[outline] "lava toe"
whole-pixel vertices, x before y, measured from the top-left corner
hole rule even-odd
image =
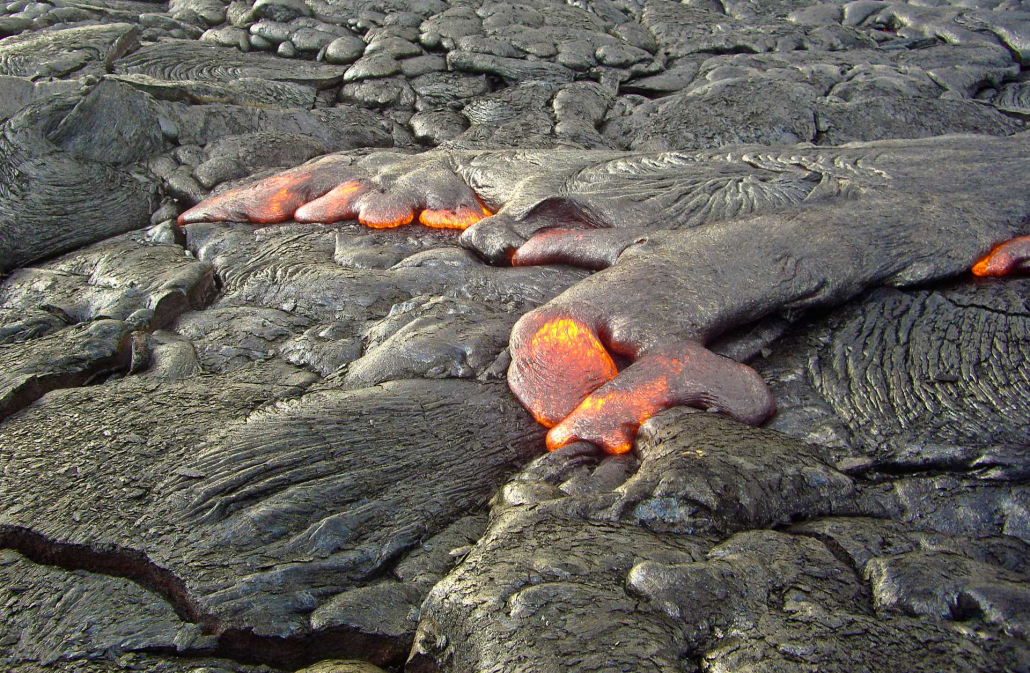
[[[279,223],[291,219],[298,208],[322,196],[348,178],[341,178],[341,171],[352,175],[355,170],[346,159],[331,155],[317,161],[230,191],[204,201],[180,215],[178,222],[180,226],[201,222],[226,221],[241,221],[259,224]]]
[[[1007,241],[996,247],[986,256],[977,262],[972,268],[972,273],[977,276],[984,277],[1002,277],[1014,273],[1030,269],[1030,236],[1022,236]]]
[[[645,355],[610,381],[590,393],[570,415],[551,429],[547,436],[547,447],[553,450],[575,441],[590,441],[610,453],[622,453],[630,450],[640,424],[658,412],[673,406],[686,405],[718,410],[745,423],[758,426],[775,412],[775,404],[771,394],[759,375],[750,368],[715,354],[694,342],[680,342]]]
[[[499,265],[508,265],[517,249],[526,242],[526,237],[516,231],[515,222],[508,215],[501,213],[483,219],[464,231],[459,239],[459,243],[465,248],[473,251],[489,263]]]
[[[456,174],[450,165],[445,160],[434,160],[397,178],[393,186],[392,190],[415,195],[420,207],[419,221],[424,225],[435,228],[464,230],[483,219],[493,214],[484,204],[463,178]]]
[[[308,203],[297,209],[294,215],[296,221],[304,223],[313,222],[331,223],[356,218],[358,214],[356,203],[358,198],[369,189],[360,181],[348,181],[339,185],[324,195]]]
[[[643,240],[641,233],[631,230],[601,229],[549,229],[535,234],[517,249],[511,261],[514,266],[524,266],[548,264],[568,264],[594,270],[604,269],[614,264],[618,257],[627,247]]]
[[[419,215],[419,221],[424,225],[435,228],[464,230],[468,228],[493,214],[476,198],[476,206],[461,205],[451,208],[424,209]]]
[[[551,310],[537,310],[523,317],[514,328],[511,341],[512,362],[508,372],[509,387],[537,421],[547,427],[553,427],[572,412],[589,393],[616,376],[617,368],[611,356],[599,340],[594,329],[584,320],[571,317],[563,312]]]
[[[361,224],[373,228],[392,228],[410,224],[414,219],[414,206],[406,196],[390,192],[367,192],[357,199],[358,219]]]

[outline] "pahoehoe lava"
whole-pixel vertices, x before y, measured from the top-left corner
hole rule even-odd
[[[1030,7],[1022,0],[835,2],[465,0],[19,0],[0,7],[0,668],[17,673],[343,672],[1030,670],[1030,470],[1028,463],[1030,268]]]

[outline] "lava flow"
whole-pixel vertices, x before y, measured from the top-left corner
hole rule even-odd
[[[477,198],[478,211],[473,208],[462,206],[452,209],[425,209],[419,215],[419,220],[423,225],[434,228],[464,230],[476,223],[494,214]]]
[[[303,223],[333,223],[354,218],[367,227],[380,229],[404,226],[414,221],[417,213],[419,222],[431,228],[463,230],[494,214],[468,189],[462,200],[470,201],[448,208],[424,208],[425,197],[405,191],[376,190],[363,180],[348,180],[327,191],[325,170],[296,170],[275,176],[207,200],[182,214],[179,219],[180,226],[203,221],[246,221],[258,224],[280,223],[291,219]]]
[[[674,358],[662,358],[645,364],[652,370],[652,377],[639,385],[632,386],[619,385],[617,381],[605,385],[590,395],[565,419],[550,430],[546,438],[547,449],[553,451],[575,441],[585,440],[601,446],[607,453],[620,454],[630,450],[640,425],[656,413],[676,403],[670,396],[671,387],[668,373],[682,372],[682,363]]]
[[[629,452],[641,424],[656,413],[679,404],[716,409],[743,423],[759,425],[775,413],[775,401],[760,375],[749,367],[712,352],[696,341],[682,340],[654,348],[620,372],[605,347],[585,322],[560,314],[555,317],[553,308],[547,314],[529,313],[515,326],[511,343],[512,363],[508,373],[509,387],[538,422],[551,429],[546,438],[547,449],[554,450],[575,441],[588,441],[613,454]]]
[[[544,320],[536,314],[529,314],[522,319],[513,332],[512,345],[512,363],[508,376],[510,388],[538,422],[549,428],[561,422],[593,391],[616,376],[617,368],[610,355],[592,331],[585,324],[564,316]]]
[[[208,199],[181,214],[178,219],[179,226],[206,221],[225,221],[229,220],[248,221],[257,224],[272,224],[284,222],[290,218],[298,207],[311,200],[312,196],[310,186],[312,174],[306,171],[294,171],[271,177],[254,184],[229,191],[222,195]]]
[[[1030,236],[1022,236],[1007,241],[997,246],[987,255],[976,263],[971,270],[974,275],[980,277],[1002,277],[1017,271],[1023,270],[1026,263],[1030,258]]]
[[[368,190],[360,181],[348,181],[339,185],[320,197],[298,208],[294,214],[295,220],[302,223],[311,222],[334,222],[357,217],[358,211],[355,205],[356,199]]]

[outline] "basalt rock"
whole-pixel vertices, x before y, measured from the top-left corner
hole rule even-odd
[[[783,403],[772,427],[832,445],[837,460],[851,462],[855,469],[916,471],[940,469],[972,470],[1004,480],[1024,473],[1016,457],[1025,431],[1018,414],[1011,413],[1030,392],[1023,378],[1013,375],[1012,360],[1021,361],[1025,343],[1027,309],[1023,295],[1023,281],[1008,283],[989,280],[920,291],[877,290],[859,305],[810,322],[760,364]]]
[[[34,32],[5,38],[0,46],[0,74],[30,78],[61,77],[74,73],[78,75],[97,75],[105,73],[113,62],[138,46],[138,29],[130,24],[111,24]]]
[[[335,671],[710,670],[1027,670],[1030,497],[1026,469],[1025,280],[995,277],[1027,269],[1027,15],[1021,2],[602,2],[391,0],[176,0],[168,5],[122,0],[0,3],[0,531],[0,669],[28,673]]]
[[[499,384],[409,381],[347,393],[335,391],[314,392],[255,414],[251,411],[269,401],[268,385],[275,380],[279,398],[297,396],[314,377],[273,363],[242,368],[227,376],[179,379],[135,377],[105,387],[103,394],[68,389],[9,420],[4,426],[5,444],[44,429],[33,413],[47,413],[53,426],[57,409],[68,409],[61,434],[50,436],[44,456],[21,454],[9,464],[6,504],[0,527],[6,544],[22,551],[29,538],[45,549],[80,546],[79,567],[93,570],[96,556],[109,556],[118,576],[156,583],[163,597],[217,638],[216,650],[245,656],[245,648],[259,648],[263,658],[295,665],[311,657],[302,649],[276,649],[272,641],[285,638],[319,639],[315,651],[362,657],[381,662],[396,661],[407,649],[416,623],[400,618],[398,631],[361,610],[342,606],[390,577],[389,568],[407,556],[415,566],[422,540],[443,532],[466,511],[482,506],[510,470],[534,452],[541,433]],[[70,469],[50,476],[70,497],[40,500],[32,494],[44,485],[21,480],[37,460],[66,462],[97,429],[81,422],[89,417],[107,428]],[[440,571],[424,564],[430,575],[417,574],[389,595],[381,592],[378,604],[407,616]],[[65,480],[96,480],[104,475],[133,474],[121,487],[84,501],[82,489]],[[154,386],[162,391],[162,413],[153,408],[112,415],[126,401]],[[189,429],[157,420],[165,430],[154,434],[155,412],[169,420],[183,413],[183,404],[195,409]],[[427,436],[438,436],[438,461],[431,466],[425,451]],[[348,450],[333,437],[356,437],[356,431],[365,436]],[[440,491],[428,499],[413,480]],[[483,433],[486,418],[503,432]],[[239,420],[234,431],[221,425],[233,416]],[[445,418],[452,428],[439,436]],[[332,606],[310,612],[332,598]],[[220,428],[209,433],[216,417]]]
[[[0,137],[0,179],[6,188],[0,193],[0,270],[7,271],[34,261],[146,225],[156,197],[156,179],[145,168],[130,163],[161,147],[164,142],[160,129],[160,121],[144,94],[126,95],[119,85],[105,86],[105,82],[84,95],[57,95],[32,104],[4,123]],[[102,123],[95,115],[108,102],[133,102],[136,115],[119,119],[114,126]]]
[[[638,457],[600,456],[580,445],[569,446],[535,462],[504,488],[492,525],[462,565],[431,592],[407,669],[418,671],[504,669],[550,665],[583,670],[678,670],[683,660],[743,671],[759,662],[808,663],[833,670],[888,670],[903,659],[916,670],[1020,665],[1027,653],[1020,631],[1028,549],[1025,542],[969,524],[947,532],[936,530],[931,519],[901,515],[895,521],[857,516],[870,501],[858,493],[863,487],[820,461],[821,448],[731,424],[712,415],[677,411],[659,415],[646,425]],[[735,525],[750,530],[761,510],[813,521],[781,529],[728,533]],[[893,645],[890,662],[869,651],[872,643]],[[825,516],[833,502],[853,508],[848,517]],[[680,490],[684,482],[697,484],[692,494]],[[990,633],[989,647],[973,644]],[[913,633],[921,634],[918,646],[906,638]],[[737,450],[754,442],[756,453]]]
[[[346,69],[333,65],[290,60],[285,68],[280,60],[268,55],[256,54],[242,54],[237,50],[200,42],[192,43],[162,43],[146,46],[113,62],[115,73],[133,75],[145,75],[159,79],[225,83],[241,78],[250,78],[283,81],[320,88],[324,88],[340,82]]]

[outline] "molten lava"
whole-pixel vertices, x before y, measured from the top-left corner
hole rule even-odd
[[[457,201],[466,203],[447,208],[422,208],[422,197],[404,191],[378,190],[367,180],[348,180],[327,191],[325,187],[329,180],[324,169],[320,171],[317,166],[311,169],[299,169],[272,177],[209,199],[182,214],[178,224],[184,225],[205,221],[246,221],[262,224],[280,223],[292,218],[301,223],[332,223],[352,219],[372,228],[391,228],[410,224],[418,213],[420,223],[433,228],[463,230],[493,214],[468,187]]]
[[[339,185],[321,197],[298,208],[294,214],[294,218],[299,222],[319,222],[330,223],[355,218],[358,214],[356,203],[357,198],[366,192],[367,188],[361,183],[357,181],[348,181]]]
[[[621,386],[616,382],[603,386],[586,398],[572,414],[550,430],[546,439],[547,448],[552,451],[573,442],[583,440],[593,442],[610,454],[621,454],[630,450],[640,425],[654,414],[675,404],[669,377],[682,372],[683,364],[678,359],[661,357],[639,365],[651,369],[648,380],[634,386]],[[639,367],[633,372],[639,376]]]
[[[509,386],[538,422],[549,428],[559,423],[580,404],[596,388],[614,378],[618,372],[614,361],[595,335],[586,325],[571,318],[556,317],[531,326],[528,333],[525,326],[517,327],[512,350],[513,361],[509,374]],[[527,340],[518,337],[523,333],[531,334]],[[526,316],[531,319],[537,316]]]
[[[434,228],[464,230],[485,218],[494,214],[477,200],[478,210],[464,206],[453,209],[427,209],[422,211],[419,216],[419,220],[423,225]]]
[[[393,228],[410,224],[414,219],[414,210],[403,206],[389,205],[382,205],[363,208],[358,217],[358,221],[367,227],[380,229]]]
[[[1012,239],[997,246],[987,255],[976,263],[971,270],[974,275],[980,277],[1002,277],[1023,269],[1026,263],[1030,258],[1030,235]]]
[[[258,224],[271,224],[283,222],[289,219],[296,209],[311,198],[310,186],[312,174],[303,170],[278,175],[207,200],[181,214],[177,220],[180,226],[197,222],[243,220]]]
[[[588,441],[615,455],[630,450],[640,425],[658,412],[679,405],[714,408],[746,424],[759,425],[775,413],[775,401],[760,375],[749,367],[712,352],[698,342],[684,339],[653,347],[620,372],[594,332],[582,322],[546,308],[525,316],[515,327],[511,344],[512,364],[508,374],[510,388],[538,421],[551,429],[547,436],[547,449],[554,450],[575,441]]]

